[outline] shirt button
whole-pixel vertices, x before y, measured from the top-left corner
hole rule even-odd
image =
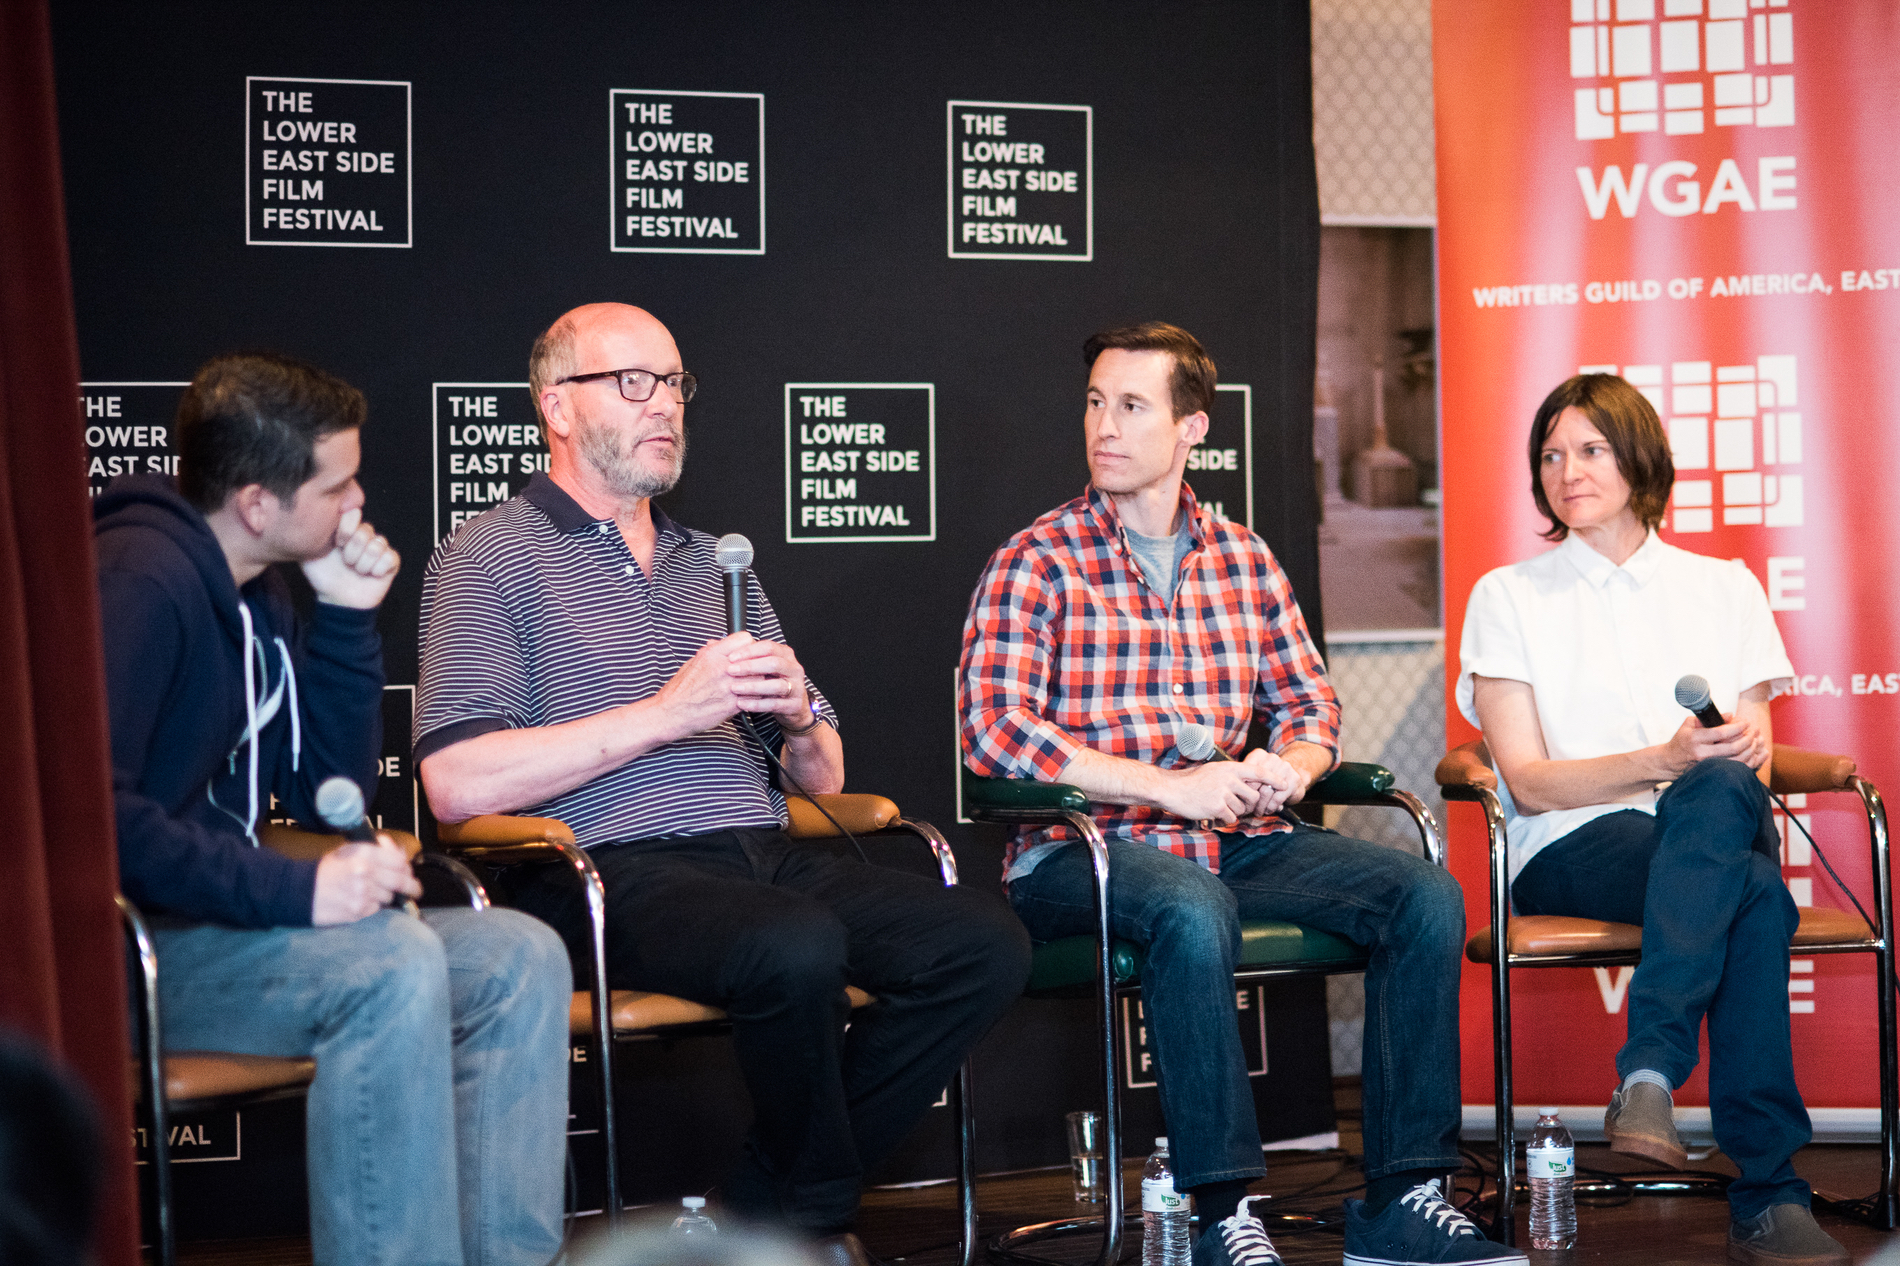
[[[1184,693],[1184,685],[1178,683],[1173,686],[1173,693],[1178,695]]]
[[[634,571],[634,567],[630,563],[623,566],[623,573],[627,575],[632,575]]]

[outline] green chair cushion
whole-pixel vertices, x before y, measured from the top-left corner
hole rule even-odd
[[[1367,958],[1366,950],[1343,938],[1298,924],[1261,919],[1243,923],[1239,964],[1242,968],[1263,966],[1334,965],[1334,970],[1353,970],[1363,966]],[[1095,983],[1095,942],[1093,936],[1073,936],[1040,943],[1034,946],[1031,975],[1025,992],[1033,996],[1062,996],[1091,993]],[[1111,954],[1115,982],[1120,986],[1137,981],[1145,956],[1143,949],[1130,941],[1115,941]]]
[[[1045,813],[1054,816],[1066,811],[1088,811],[1090,802],[1083,792],[1069,785],[1025,779],[979,777],[966,768],[961,771],[967,809],[995,811],[1014,814]],[[1374,763],[1345,762],[1312,786],[1304,799],[1310,803],[1321,804],[1339,800],[1359,800],[1382,795],[1390,791],[1396,782],[1391,770]]]

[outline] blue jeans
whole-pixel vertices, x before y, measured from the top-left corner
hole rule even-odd
[[[1792,1154],[1811,1140],[1811,1124],[1794,1077],[1788,1004],[1789,942],[1800,916],[1780,874],[1779,847],[1765,788],[1745,765],[1731,760],[1706,760],[1689,769],[1659,799],[1655,816],[1631,810],[1599,817],[1542,849],[1522,869],[1511,890],[1520,913],[1592,918],[1643,926],[1643,957],[1628,988],[1628,1039],[1615,1059],[1618,1077],[1649,1067],[1680,1087],[1698,1064],[1698,1034],[1706,1015],[1709,1036],[1711,1116],[1717,1143],[1742,1172],[1728,1190],[1733,1217],[1750,1217],[1775,1203],[1809,1203],[1810,1189],[1791,1167]]]
[[[1465,928],[1461,887],[1446,872],[1416,856],[1304,826],[1284,834],[1224,837],[1219,874],[1147,844],[1110,841],[1110,906],[1114,935],[1147,946],[1141,990],[1180,1187],[1264,1175],[1261,1146],[1239,1035],[1234,975],[1242,920],[1286,920],[1332,932],[1369,948],[1363,1054],[1365,1174],[1370,1179],[1410,1170],[1457,1168],[1460,1119],[1458,1037],[1459,956]],[[1078,841],[1053,852],[1009,887],[1013,905],[1038,940],[1093,932],[1093,901],[1087,849]]]
[[[311,1230],[314,1262],[366,1266],[542,1266],[560,1249],[567,1089],[567,1021],[571,980],[565,947],[548,927],[516,911],[429,909],[423,922],[388,909],[346,926],[246,930],[210,925],[156,928],[164,1048],[315,1057],[318,1068],[306,1108]]]

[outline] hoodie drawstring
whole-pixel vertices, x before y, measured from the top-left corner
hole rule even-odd
[[[243,824],[246,834],[255,847],[258,843],[254,829],[257,816],[257,800],[259,755],[256,737],[258,727],[256,690],[252,662],[253,650],[257,645],[253,629],[253,620],[247,603],[240,599],[239,608],[245,636],[244,663],[244,677],[247,717],[246,740],[248,744],[248,810]]]
[[[273,639],[279,651],[288,692],[288,702],[290,710],[292,763],[293,772],[300,769],[301,731],[297,684],[291,657],[283,638],[279,636]]]
[[[207,787],[207,796],[211,803],[241,823],[253,847],[258,846],[255,827],[259,817],[259,734],[283,705],[287,693],[290,711],[292,770],[300,769],[301,745],[301,720],[295,671],[288,647],[281,636],[272,638],[279,652],[283,673],[277,687],[261,703],[258,697],[258,676],[268,682],[268,665],[263,644],[255,635],[253,618],[247,603],[240,600],[238,608],[244,631],[243,669],[246,710],[246,728],[239,745],[247,747],[247,812],[242,818],[217,803],[214,780]],[[230,761],[234,773],[237,751],[234,747]]]

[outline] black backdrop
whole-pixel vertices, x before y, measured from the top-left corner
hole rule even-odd
[[[1082,489],[1080,342],[1095,328],[1160,317],[1200,335],[1229,383],[1250,386],[1253,524],[1281,558],[1316,634],[1320,620],[1310,426],[1318,236],[1306,4],[1278,3],[663,4],[399,5],[114,4],[68,0],[53,11],[82,365],[88,383],[178,382],[214,351],[264,346],[305,356],[361,386],[372,404],[363,465],[369,512],[407,560],[382,617],[390,682],[414,682],[416,604],[437,511],[440,383],[520,383],[531,338],[572,304],[610,298],[645,305],[670,326],[702,390],[687,412],[692,449],[682,485],[662,503],[685,524],[752,537],[757,570],[809,672],[839,706],[852,788],[882,791],[947,831],[978,883],[997,873],[994,833],[956,823],[952,676],[968,594],[985,557],[1009,534]],[[611,89],[763,94],[764,253],[666,254],[613,252],[607,231],[625,193],[607,122]],[[794,544],[787,541],[788,383],[930,383],[935,386],[935,541]],[[260,130],[256,76],[403,82],[413,146],[384,125],[368,148],[396,152],[383,195],[407,179],[412,210],[383,196],[382,233],[412,241],[406,249],[257,245]],[[1092,260],[949,258],[946,215],[965,217],[950,101],[1088,105],[1092,137],[1079,205],[1092,204]],[[164,422],[175,393],[129,388],[121,416]],[[1012,140],[1054,127],[1055,113],[1016,112]],[[377,809],[404,823],[405,781],[390,779]],[[318,83],[315,119],[349,116],[334,90]],[[331,204],[362,187],[328,170]],[[392,771],[408,774],[404,737],[395,733]],[[745,139],[729,126],[717,133],[720,157]]]

